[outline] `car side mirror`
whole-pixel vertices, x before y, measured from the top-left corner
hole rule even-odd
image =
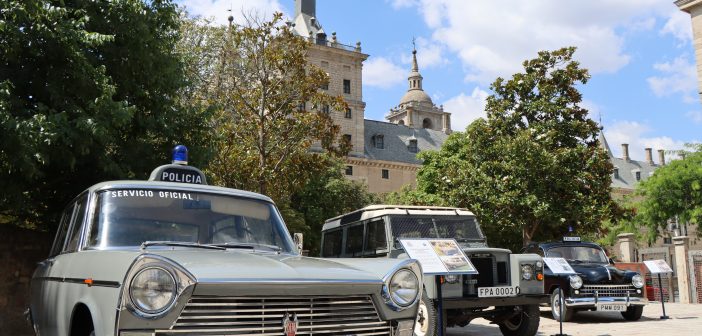
[[[293,240],[298,251],[301,255],[303,252],[303,234],[301,233],[294,233],[293,236]]]
[[[609,258],[609,263],[612,265],[616,264],[615,263],[613,259],[611,258]]]

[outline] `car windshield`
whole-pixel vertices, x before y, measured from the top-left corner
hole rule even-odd
[[[569,261],[573,261],[593,263],[608,263],[608,259],[602,250],[598,248],[589,246],[560,246],[558,247],[554,247],[547,250],[545,256],[555,258],[564,258]]]
[[[392,233],[394,238],[454,238],[458,241],[481,241],[485,239],[479,228],[474,216],[429,216],[425,217],[417,216],[390,216],[391,221]]]
[[[223,195],[188,191],[145,189],[122,189],[97,192],[97,202],[86,246],[94,248],[129,247],[139,246],[145,242],[179,242],[184,243],[221,245],[226,247],[281,251],[288,252],[292,251],[292,244],[283,222],[273,204],[264,201]]]

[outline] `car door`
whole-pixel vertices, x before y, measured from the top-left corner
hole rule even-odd
[[[54,263],[56,256],[61,253],[65,244],[69,226],[73,215],[74,207],[75,203],[71,203],[63,212],[53,244],[49,254],[48,258],[39,263],[34,273],[31,284],[31,297],[30,306],[35,329],[42,334],[52,334],[52,326],[55,319],[55,314],[54,310],[55,304],[50,297],[53,288],[58,285],[59,279],[51,278],[51,269]]]

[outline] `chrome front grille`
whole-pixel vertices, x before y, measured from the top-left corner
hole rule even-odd
[[[632,285],[583,285],[580,291],[580,295],[587,296],[595,296],[595,292],[597,292],[597,295],[601,297],[626,297],[627,293],[631,296],[640,296],[636,292],[636,288]]]
[[[203,335],[232,335],[281,336],[285,335],[283,321],[286,316],[296,315],[298,320],[297,335],[390,335],[392,330],[389,322],[380,319],[371,298],[367,296],[341,297],[308,297],[304,296],[286,297],[240,297],[194,296],[189,301],[172,329],[157,331],[156,335],[182,335],[186,334]]]

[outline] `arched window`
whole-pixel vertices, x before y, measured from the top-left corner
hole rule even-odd
[[[398,121],[398,125],[405,125],[404,119],[403,121],[402,119]]]
[[[432,123],[430,118],[426,118],[423,120],[422,127],[425,128],[432,128]]]

